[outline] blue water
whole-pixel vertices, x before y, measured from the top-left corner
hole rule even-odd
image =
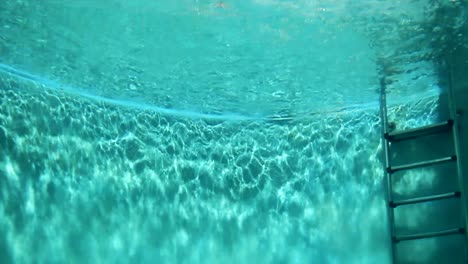
[[[420,0],[405,4],[379,1],[228,1],[122,1],[118,0],[86,1],[6,1],[0,3],[0,201],[0,263],[389,263],[391,253],[387,225],[378,101],[379,77],[384,71],[388,76],[389,115],[399,129],[429,124],[437,120],[441,86],[437,80],[438,68],[432,61],[421,59],[435,54],[430,39],[440,37],[440,31],[429,34],[427,29],[443,4]],[[401,249],[404,262],[428,263],[442,243],[430,240]],[[420,184],[430,186],[437,184],[432,170],[414,173],[412,180],[396,181],[396,194],[405,194]],[[425,223],[423,217],[415,218],[404,212],[400,216],[402,229]]]
[[[428,35],[425,23],[432,20],[437,6],[417,0],[402,7],[395,3],[345,1],[339,4],[329,1],[316,2],[302,1],[236,1],[220,5],[213,1],[138,1],[105,0],[98,3],[82,0],[70,2],[50,1],[46,4],[32,1],[3,1],[1,15],[4,26],[0,28],[2,63],[26,72],[69,86],[82,88],[91,94],[126,101],[133,101],[165,108],[191,111],[208,114],[236,114],[250,116],[303,116],[311,113],[335,111],[353,105],[360,105],[378,101],[379,73],[383,60],[389,61],[394,82],[389,88],[401,98],[429,92],[437,93],[437,68],[424,58],[433,54],[432,40],[438,34]]]

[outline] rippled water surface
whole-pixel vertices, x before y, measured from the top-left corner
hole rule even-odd
[[[272,0],[222,1],[197,0],[155,1],[142,0],[54,1],[5,0],[0,2],[0,263],[390,263],[390,243],[387,227],[378,100],[381,78],[384,74],[390,101],[389,115],[398,130],[436,122],[439,117],[439,93],[444,85],[438,79],[442,66],[435,63],[447,48],[446,30],[455,31],[467,22],[464,1],[276,1]],[[426,190],[446,183],[436,177],[437,171],[428,169],[395,179],[395,195],[403,196],[419,188]],[[406,262],[428,263],[440,247],[454,248],[452,242],[429,240],[400,249]],[[441,212],[425,207],[399,213],[397,226],[404,231],[427,223],[424,212],[434,223]],[[454,34],[453,46],[466,36]]]
[[[1,62],[74,89],[110,98],[132,101],[162,107],[207,113],[228,114],[232,113],[259,116],[300,116],[315,112],[334,111],[351,106],[372,104],[376,101],[379,84],[378,68],[383,68],[392,76],[398,99],[436,91],[436,70],[432,59],[438,56],[437,47],[444,38],[445,30],[459,28],[466,20],[461,1],[439,1],[429,0],[407,1],[285,1],[263,0],[235,1],[197,1],[193,0],[163,1],[138,0],[134,1],[111,0],[93,1],[31,1],[5,0],[0,3],[0,46]]]

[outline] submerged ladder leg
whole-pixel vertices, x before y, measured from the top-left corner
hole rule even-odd
[[[381,77],[380,82],[380,101],[379,99],[380,107],[381,120],[382,132],[382,138],[384,161],[384,168],[390,168],[389,142],[386,137],[388,133],[387,107],[386,96],[386,88],[385,79]],[[395,263],[396,259],[396,247],[394,239],[395,235],[394,212],[392,207],[389,204],[385,207],[387,208],[388,228],[390,236],[391,252],[391,263]],[[385,170],[385,176],[384,178],[387,202],[393,201],[392,194],[391,173],[386,169]]]

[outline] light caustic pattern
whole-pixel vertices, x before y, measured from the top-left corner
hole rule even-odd
[[[46,263],[68,262],[145,263],[384,263],[388,261],[389,249],[382,182],[383,176],[378,111],[331,114],[298,122],[282,124],[263,122],[229,122],[194,120],[165,116],[152,112],[113,106],[36,88],[29,84],[3,78],[0,91],[0,227],[0,257],[3,263],[24,263],[35,261]]]

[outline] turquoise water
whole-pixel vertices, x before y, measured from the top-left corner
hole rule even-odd
[[[389,79],[390,117],[400,129],[432,123],[439,119],[439,66],[428,58],[440,55],[436,45],[443,36],[443,30],[433,27],[440,9],[459,10],[462,2],[414,1],[406,4],[378,1],[276,1],[264,0],[236,2],[196,1],[81,1],[6,1],[0,3],[0,156],[0,263],[389,263],[391,253],[387,228],[378,101],[379,75],[385,71]],[[428,263],[443,243],[429,240],[400,249],[406,262]],[[427,187],[439,184],[431,171],[420,171],[410,180],[398,180],[395,191],[403,196],[420,185]],[[403,230],[426,223],[426,219],[403,212],[398,216]],[[445,26],[456,28],[460,22],[455,19]]]
[[[103,0],[98,3],[89,0],[69,1],[10,1],[1,2],[1,21],[4,26],[0,28],[2,63],[69,87],[104,97],[153,105],[166,108],[213,114],[239,114],[258,117],[269,116],[302,116],[320,112],[336,111],[348,107],[376,103],[379,86],[379,68],[384,67],[394,81],[389,89],[399,94],[399,98],[418,97],[420,93],[437,93],[437,67],[428,58],[438,55],[434,44],[443,37],[445,27],[458,27],[459,22],[444,21],[439,31],[435,30],[440,6],[428,0],[412,1],[406,4],[378,1],[280,1],[266,0],[234,1],[221,4],[210,0],[146,1]],[[459,7],[456,1],[448,6]]]
[[[2,76],[1,142],[5,149],[2,156],[2,233],[8,257],[24,263],[36,258],[45,262],[61,262],[65,260],[92,262],[233,263],[253,261],[263,263],[301,263],[306,260],[322,263],[371,263],[388,260],[388,242],[385,221],[385,208],[382,184],[383,171],[380,160],[378,111],[341,113],[315,117],[303,122],[280,124],[259,121],[227,122],[198,120],[165,116],[154,112],[129,109],[94,102],[56,92],[41,92],[32,84]]]

